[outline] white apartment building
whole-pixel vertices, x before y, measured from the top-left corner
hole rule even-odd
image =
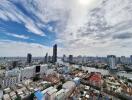
[[[37,74],[43,75],[48,69],[48,65],[37,65],[40,66],[40,71],[38,72],[36,72],[36,65],[28,67],[27,67],[19,69],[20,68],[18,68],[11,70],[6,71],[4,76],[0,78],[0,84],[3,88],[12,86],[24,80],[29,79],[33,77]]]
[[[4,88],[13,86],[18,83],[19,83],[19,76],[12,76],[10,77],[4,77],[2,81],[2,87]]]
[[[30,66],[32,67],[28,67],[21,69],[21,81],[32,78],[34,76],[35,72],[35,66]]]
[[[116,69],[116,56],[114,55],[109,55],[108,57],[107,55],[108,64],[111,70],[112,69]]]
[[[20,82],[20,78],[21,74],[20,76],[20,70],[18,68],[16,69],[5,71],[5,75],[0,79],[2,81],[0,83],[3,88],[12,86]]]
[[[4,76],[0,78],[0,83],[3,88],[12,86],[18,83],[27,79],[29,79],[33,77],[37,74],[44,75],[48,69],[48,65],[37,65],[37,66],[41,66],[39,67],[40,69],[37,73],[36,71],[37,69],[35,68],[37,68],[36,65],[35,65],[32,66],[19,69],[20,68],[18,68],[11,70],[6,71]]]
[[[46,73],[48,69],[48,65],[46,64],[42,65],[41,64],[40,70],[40,74],[42,74]]]
[[[16,76],[19,75],[20,77],[20,69],[18,68],[14,68],[16,69],[8,70],[6,71],[5,74],[6,77],[12,76]]]
[[[47,66],[49,65],[44,64],[46,65],[39,65],[40,67],[40,72],[36,72],[36,66],[35,65],[21,69],[21,81],[26,80],[24,79],[29,79],[33,77],[37,74],[43,75],[45,72],[46,74],[46,72],[48,68]],[[37,64],[37,66],[38,66],[38,65]]]

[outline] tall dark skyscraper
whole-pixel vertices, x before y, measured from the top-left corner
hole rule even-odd
[[[72,64],[73,62],[73,55],[69,55],[69,63]]]
[[[53,63],[56,63],[57,61],[57,45],[56,43],[53,47]]]
[[[13,60],[12,65],[13,68],[18,67],[18,61],[14,61]]]
[[[27,63],[31,63],[32,59],[32,56],[29,52],[27,55]]]

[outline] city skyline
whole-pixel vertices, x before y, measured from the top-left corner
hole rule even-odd
[[[49,0],[28,0],[30,1],[24,0],[2,0],[0,3],[0,43],[1,47],[0,52],[0,56],[26,56],[28,52],[35,56],[45,56],[46,52],[47,53],[52,56],[52,46],[57,43],[58,47],[58,56],[62,56],[64,54],[68,55],[72,54],[74,56],[82,55],[91,56],[103,56],[112,55],[121,56],[125,56],[129,57],[132,53],[132,24],[131,26],[132,18],[132,0],[91,0],[93,1],[85,0],[53,0],[55,1]]]

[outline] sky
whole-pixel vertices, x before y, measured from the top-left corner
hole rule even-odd
[[[29,53],[32,53],[33,56],[44,56],[48,52],[52,56],[52,46],[57,43],[58,47],[58,56],[62,56],[64,54],[68,55],[71,54],[75,56],[81,55],[90,56],[105,56],[113,54],[119,56],[127,56],[132,55],[132,0],[0,0],[0,56],[25,56]]]

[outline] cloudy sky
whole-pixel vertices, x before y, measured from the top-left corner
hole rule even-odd
[[[109,54],[114,54],[118,56],[124,55],[128,56],[132,54],[132,0],[0,0],[0,56],[26,56],[26,54],[30,52],[34,56],[44,56],[47,51],[52,56],[52,47],[56,42],[58,45],[58,55],[60,56],[64,54],[72,54],[76,56],[78,55],[101,56],[105,56]]]

